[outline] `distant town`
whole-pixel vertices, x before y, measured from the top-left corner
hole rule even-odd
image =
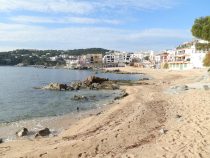
[[[100,68],[103,67],[124,67],[127,65],[136,67],[147,68],[161,69],[182,70],[186,70],[196,68],[203,68],[203,61],[207,52],[210,50],[205,46],[210,44],[206,41],[197,39],[181,44],[176,48],[159,52],[152,51],[126,52],[117,51],[98,48],[71,50],[64,51],[62,50],[43,50],[21,49],[8,52],[4,52],[0,53],[0,65],[23,66],[27,66],[31,65],[35,66],[52,67],[62,67],[70,69]]]

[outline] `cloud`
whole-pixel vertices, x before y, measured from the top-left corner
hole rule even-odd
[[[158,9],[165,9],[173,7],[177,2],[176,3],[172,0],[122,0],[107,0],[102,3],[101,4],[101,0],[95,0],[95,4],[99,6],[103,6],[105,8],[112,8],[112,9],[116,8],[120,9],[120,8],[124,10],[125,9],[133,8],[138,9],[147,9],[151,10]]]
[[[14,17],[10,17],[9,20],[10,20],[17,23],[51,23],[66,24],[70,23],[85,24],[112,24],[116,25],[121,23],[121,21],[120,20],[110,19],[105,19],[81,17],[64,17],[60,18],[54,17],[55,18],[47,17],[29,16],[16,16]]]
[[[93,9],[91,5],[87,2],[82,2],[71,0],[30,0],[0,0],[0,12],[7,12],[19,10],[31,11],[38,12],[44,12],[51,13],[49,12],[62,13],[71,13],[82,14],[90,12]]]
[[[87,14],[93,12],[98,12],[102,10],[110,10],[114,11],[128,9],[134,9],[132,8],[139,9],[159,9],[170,8],[176,4],[173,0],[90,0],[92,1],[86,0],[0,0],[0,12],[8,12],[20,10],[37,12],[58,13],[66,13],[83,14]]]
[[[18,48],[26,48],[49,49],[71,49],[80,48],[101,47],[111,49],[124,50],[151,49],[158,50],[171,47],[175,47],[178,43],[191,39],[190,30],[161,29],[134,30],[116,29],[104,27],[75,27],[51,28],[51,29],[43,27],[23,25],[19,24],[4,24],[0,23],[0,48],[5,47],[13,46],[14,45]]]

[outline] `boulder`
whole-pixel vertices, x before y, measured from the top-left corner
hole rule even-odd
[[[35,134],[35,137],[42,136],[42,137],[47,136],[49,136],[51,132],[50,132],[49,128],[44,128],[46,129],[43,129],[39,131],[37,131],[39,132]]]
[[[106,81],[108,81],[108,79],[106,78],[102,78],[94,76],[90,76],[88,77],[84,80],[84,83],[89,86],[90,85],[93,83],[99,83],[100,84]]]
[[[73,95],[75,96],[71,99],[74,100],[79,100],[77,101],[82,100],[87,100],[89,99],[85,96],[77,95]]]
[[[3,143],[3,139],[1,137],[0,140],[0,144]]]
[[[42,89],[47,90],[61,90],[59,91],[64,90],[71,90],[71,87],[66,84],[54,83],[50,83],[49,85],[42,87]]]
[[[73,90],[79,90],[82,84],[83,83],[77,82],[73,83],[69,86],[72,87]]]
[[[98,83],[92,83],[89,87],[89,89],[97,89],[95,90],[101,89],[101,85]]]
[[[28,129],[27,128],[23,128],[18,131],[16,133],[17,136],[20,137],[26,136],[28,133]]]
[[[111,81],[106,81],[102,83],[100,89],[113,90],[119,89],[119,85]]]
[[[165,134],[169,131],[167,130],[162,128],[162,129],[159,130],[160,134]]]
[[[207,90],[205,91],[209,90],[209,86],[207,85],[203,85],[204,90]]]
[[[51,83],[48,85],[43,87],[42,89],[49,90],[60,90],[60,84],[58,83]]]

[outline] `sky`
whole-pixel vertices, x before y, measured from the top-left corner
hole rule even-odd
[[[0,0],[0,51],[5,51],[17,49],[61,49],[66,50],[70,49],[91,48],[102,48],[125,51],[141,51],[150,50],[159,51],[167,49],[172,49],[182,43],[193,39],[190,31],[195,19],[202,16],[208,16],[210,13],[210,0]]]

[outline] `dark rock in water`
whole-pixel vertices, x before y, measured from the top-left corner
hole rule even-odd
[[[93,83],[99,83],[100,84],[104,82],[104,81],[108,81],[108,79],[106,78],[102,78],[94,76],[91,76],[87,77],[84,81],[85,84],[89,86],[90,85]]]
[[[129,95],[128,94],[128,93],[124,91],[120,94],[120,96],[114,98],[114,100],[118,100],[123,98]]]
[[[3,143],[3,139],[1,137],[0,140],[0,144]]]
[[[59,84],[59,88],[60,92],[63,88],[63,90],[68,90],[68,86],[65,84]]]
[[[98,83],[92,83],[89,87],[89,89],[93,90],[94,88],[96,90],[101,89],[101,85]]]
[[[73,83],[72,83],[70,87],[72,87],[73,90],[79,90],[82,84],[83,83],[77,82]]]
[[[77,101],[82,100],[87,100],[89,99],[85,96],[77,95],[73,95],[75,96],[71,99],[74,100],[79,100]]]
[[[101,84],[101,88],[99,89],[113,90],[119,89],[119,85],[112,81],[106,81]]]
[[[140,81],[149,80],[149,78],[141,78]]]
[[[49,129],[50,128],[47,128],[43,129],[37,132],[39,133],[35,134],[35,137],[42,136],[42,137],[47,136],[49,136],[50,132],[51,133]]]
[[[22,128],[22,129],[16,132],[16,134],[18,137],[22,137],[27,135],[28,133],[28,129],[26,128]]]

